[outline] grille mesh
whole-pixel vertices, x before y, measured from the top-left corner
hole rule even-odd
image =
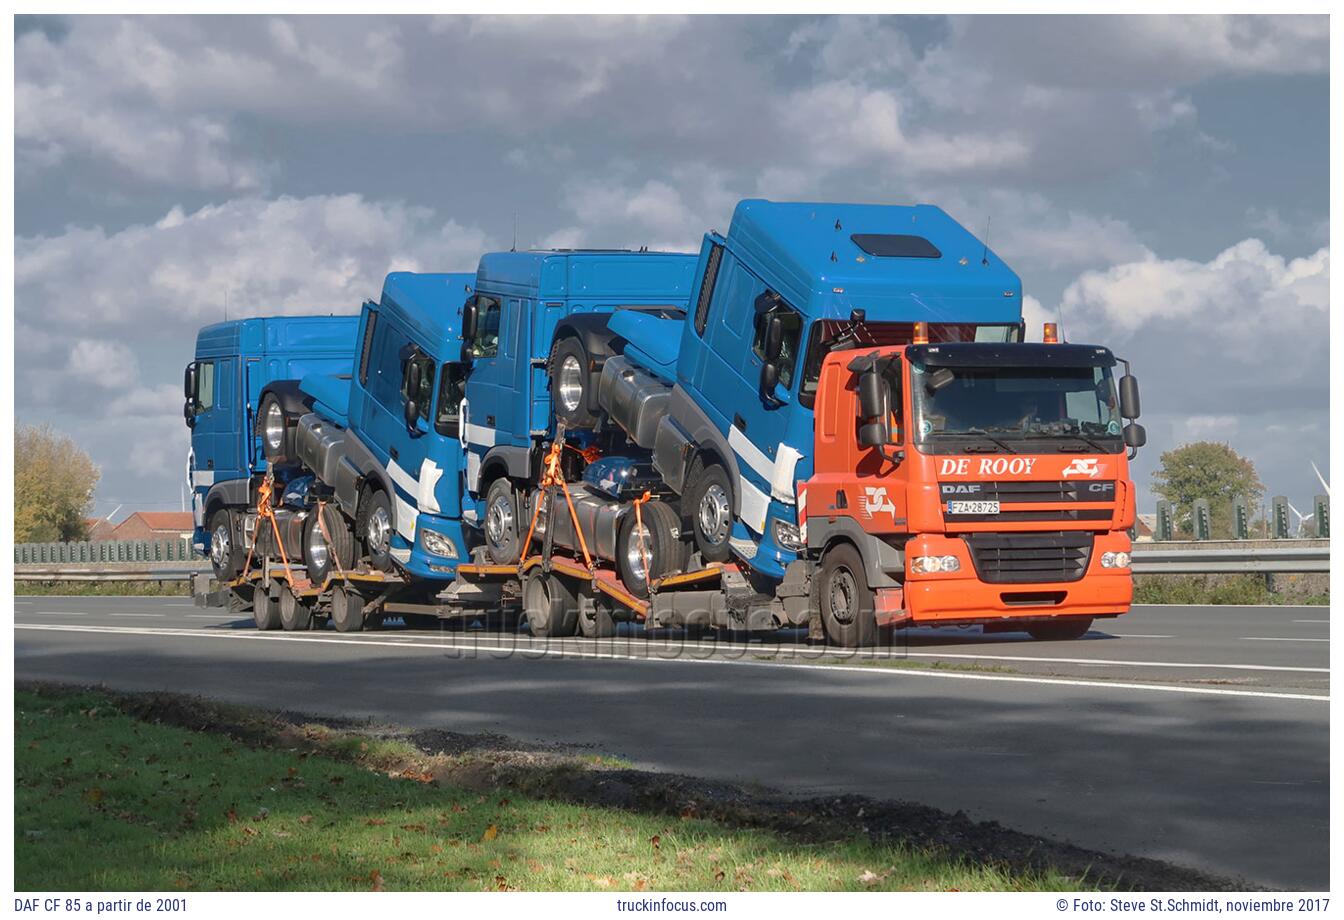
[[[1086,532],[1052,532],[1023,534],[1003,533],[964,534],[973,563],[981,579],[989,583],[1011,583],[1015,584],[1077,581],[1085,573],[1093,547],[1093,534]]]

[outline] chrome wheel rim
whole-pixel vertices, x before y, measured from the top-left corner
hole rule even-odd
[[[514,525],[513,503],[508,495],[499,495],[491,503],[487,511],[486,526],[486,531],[492,545],[499,547],[512,537]]]
[[[626,559],[630,572],[640,581],[647,580],[647,567],[644,560],[652,555],[651,537],[648,528],[641,524],[636,524],[631,530],[629,539],[626,548]]]
[[[847,568],[838,568],[831,576],[828,593],[831,613],[834,620],[843,625],[847,625],[854,621],[855,605],[857,594],[857,584],[853,575]]]
[[[329,555],[328,546],[316,522],[310,532],[307,547],[310,564],[316,569],[324,569],[328,563]]]
[[[727,493],[720,484],[710,484],[701,498],[697,512],[697,519],[701,534],[710,544],[715,545],[722,543],[728,534],[730,515]]]
[[[388,548],[391,529],[390,515],[387,509],[383,507],[377,507],[370,514],[366,530],[368,540],[371,551],[383,552]]]
[[[583,389],[582,380],[582,371],[578,358],[570,354],[562,360],[558,376],[559,396],[562,405],[566,411],[571,412],[578,408]]]
[[[210,554],[212,562],[217,568],[223,569],[227,563],[230,550],[230,539],[227,525],[221,524],[211,533]]]

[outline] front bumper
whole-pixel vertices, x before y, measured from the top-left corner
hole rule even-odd
[[[1097,535],[1084,577],[1068,582],[988,583],[978,576],[964,541],[954,537],[926,535],[907,543],[907,560],[918,555],[956,555],[962,564],[959,572],[951,574],[918,575],[907,572],[903,598],[906,625],[929,625],[1046,619],[1058,617],[1113,616],[1128,612],[1132,601],[1133,585],[1131,569],[1102,569],[1100,561],[1103,552],[1131,551],[1129,537],[1122,532]]]
[[[425,579],[448,581],[455,578],[457,566],[469,561],[470,547],[467,537],[467,532],[461,521],[421,512],[416,519],[416,539],[406,560],[398,560],[401,567],[410,575]],[[455,558],[431,554],[425,546],[423,533],[427,529],[432,530],[451,540],[457,552]]]

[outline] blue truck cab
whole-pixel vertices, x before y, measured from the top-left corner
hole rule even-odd
[[[364,303],[351,339],[356,349],[353,372],[342,375],[316,373],[303,376],[294,393],[291,381],[269,387],[262,395],[263,443],[267,455],[276,467],[294,466],[313,477],[313,494],[327,502],[326,530],[304,529],[303,553],[311,575],[319,575],[336,563],[351,568],[361,547],[375,566],[432,581],[450,581],[468,549],[461,521],[463,451],[459,421],[465,367],[462,363],[461,312],[474,280],[473,274],[393,272],[386,277],[380,299]]]
[[[1011,341],[1021,338],[1021,281],[985,244],[937,207],[741,201],[726,236],[706,234],[695,271],[695,304],[680,323],[616,315],[611,330],[625,340],[623,354],[606,368],[613,378],[634,378],[627,390],[664,384],[671,390],[641,438],[653,451],[654,468],[679,496],[698,549],[707,560],[725,560],[734,554],[762,574],[777,579],[805,547],[798,528],[796,484],[812,476],[813,402],[822,360],[833,348],[909,343],[916,323],[925,323],[930,341]],[[622,421],[634,433],[644,419],[628,417]],[[666,344],[671,337],[680,342],[674,356]]]
[[[464,308],[464,357],[470,364],[462,422],[465,457],[465,519],[484,529],[491,558],[502,563],[516,559],[522,496],[539,477],[541,445],[554,436],[557,421],[583,436],[592,428],[598,413],[594,388],[605,360],[615,353],[606,320],[615,311],[631,311],[658,318],[681,318],[692,296],[695,254],[594,250],[487,253],[481,258],[475,278],[475,292]]]
[[[195,527],[192,542],[202,554],[211,550],[213,523],[224,528],[218,538],[232,542],[236,536],[229,521],[250,504],[252,479],[265,471],[265,462],[253,417],[263,388],[275,380],[295,378],[311,373],[348,374],[352,365],[357,317],[352,315],[280,316],[234,320],[203,327],[198,334],[194,358],[184,373],[184,417],[192,432],[187,474],[191,491]]]

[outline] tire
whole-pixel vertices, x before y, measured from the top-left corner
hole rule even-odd
[[[273,393],[267,393],[262,397],[255,419],[256,430],[261,435],[264,457],[275,466],[283,466],[294,462],[294,436],[295,420],[286,413],[279,397]],[[273,445],[269,434],[270,426],[277,424],[281,426],[282,432],[277,445]]]
[[[586,590],[577,595],[577,625],[579,636],[590,639],[599,639],[612,637],[616,634],[617,626],[612,614],[612,601],[599,592],[591,592]]]
[[[278,629],[282,627],[278,602],[271,598],[266,588],[258,583],[253,594],[253,617],[257,630],[268,631]]]
[[[817,579],[818,602],[828,640],[835,645],[848,648],[864,647],[876,645],[880,636],[875,617],[875,595],[868,585],[861,554],[852,544],[841,543],[828,550],[823,557]]]
[[[1029,625],[1027,631],[1035,641],[1065,641],[1081,639],[1091,629],[1093,618],[1071,618],[1054,622],[1048,622]]]
[[[339,583],[332,589],[331,609],[330,618],[337,631],[346,633],[361,631],[364,627],[363,608],[365,601],[362,595]]]
[[[224,583],[231,581],[240,574],[245,556],[240,554],[234,540],[232,514],[228,509],[220,508],[211,515],[209,523],[210,544],[209,551],[212,566],[217,581]]]
[[[519,561],[523,536],[519,500],[512,483],[507,477],[500,476],[491,483],[486,494],[486,516],[484,529],[487,553],[491,561],[496,564],[513,564]]]
[[[590,410],[595,379],[590,369],[591,362],[585,346],[575,337],[567,336],[556,341],[552,347],[548,367],[552,405],[557,421],[563,421],[569,429],[591,429],[597,421],[596,417]]]
[[[303,559],[310,580],[314,585],[321,586],[332,572],[337,571],[337,561],[347,569],[352,568],[355,562],[355,540],[346,517],[334,506],[327,504],[322,506],[322,518],[332,542],[329,546],[318,521],[318,513],[316,509],[310,514],[304,526],[303,541]]]
[[[372,565],[382,571],[392,571],[393,561],[391,554],[391,543],[394,530],[394,521],[390,502],[386,492],[379,489],[368,489],[361,502],[362,531],[360,535]]]
[[[733,520],[733,495],[727,470],[719,463],[698,458],[693,463],[688,480],[689,486],[683,494],[683,507],[686,517],[686,524],[692,532],[695,545],[706,562],[726,562],[731,556],[730,538]]]
[[[640,513],[643,529],[638,531],[635,511],[632,507],[624,515],[617,536],[616,560],[617,570],[627,590],[639,597],[649,596],[650,571],[654,580],[677,571],[681,564],[682,548],[679,537],[679,517],[669,506],[660,501],[651,501],[642,506]]]
[[[578,603],[576,595],[568,583],[558,575],[541,573],[540,569],[533,569],[525,578],[523,586],[524,612],[533,636],[539,638],[553,637],[562,638],[573,636],[577,625],[578,613]]]
[[[312,628],[313,614],[313,603],[311,599],[298,597],[288,586],[282,588],[278,603],[279,615],[282,627],[286,631],[307,631]]]

